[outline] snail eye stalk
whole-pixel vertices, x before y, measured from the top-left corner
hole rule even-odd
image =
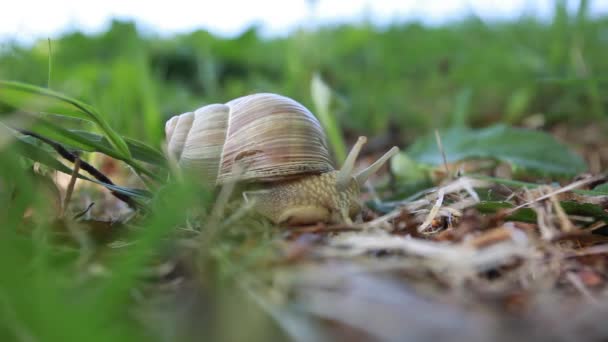
[[[381,157],[371,165],[365,169],[359,172],[355,177],[359,185],[363,185],[367,181],[369,177],[380,169],[392,156],[396,155],[399,151],[398,147],[394,146]]]
[[[363,136],[360,136],[357,141],[350,151],[342,167],[339,171],[337,178],[337,185],[338,189],[342,190],[346,188],[352,177],[354,166],[363,145],[367,142],[367,138]]]

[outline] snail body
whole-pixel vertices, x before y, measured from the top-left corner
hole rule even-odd
[[[313,114],[301,104],[289,98],[277,94],[261,93],[241,97],[223,104],[211,104],[190,112],[175,116],[168,120],[165,126],[168,155],[185,171],[194,172],[204,180],[219,185],[237,181],[241,182],[258,183],[261,190],[245,191],[243,195],[246,201],[254,201],[254,209],[276,223],[289,225],[322,222],[334,223],[349,222],[360,210],[358,199],[360,188],[371,174],[378,170],[398,149],[394,147],[368,168],[352,176],[352,171],[358,154],[366,139],[360,136],[340,170],[335,169],[331,160],[322,126]]]

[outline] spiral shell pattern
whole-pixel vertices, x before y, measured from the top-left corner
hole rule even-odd
[[[313,114],[301,104],[289,98],[277,94],[261,93],[241,97],[224,104],[216,104],[208,105],[191,112],[172,117],[167,121],[165,129],[169,153],[183,169],[201,173],[201,177],[219,184],[234,180],[270,182],[296,178],[303,174],[318,174],[334,170],[327,147],[325,135],[319,122]],[[234,168],[236,163],[243,167]]]

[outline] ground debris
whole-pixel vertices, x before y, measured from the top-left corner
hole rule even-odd
[[[353,328],[360,333],[360,340],[424,340],[432,338],[449,338],[453,341],[508,340],[514,338],[554,341],[585,340],[594,341],[608,336],[608,329],[585,330],[584,326],[600,323],[594,314],[608,311],[606,276],[608,269],[608,243],[597,227],[604,227],[603,208],[596,198],[573,192],[595,181],[593,176],[562,186],[542,186],[533,190],[500,186],[502,192],[493,191],[493,203],[500,203],[491,211],[478,209],[478,205],[490,203],[485,193],[498,185],[462,176],[409,202],[393,203],[394,209],[383,215],[370,215],[371,220],[350,226],[314,226],[291,230],[281,242],[285,263],[274,264],[278,271],[274,284],[294,298],[298,308],[328,324],[327,332],[331,338],[348,336]],[[569,320],[557,330],[552,328],[562,320]]]

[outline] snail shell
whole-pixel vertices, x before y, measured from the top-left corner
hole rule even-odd
[[[296,178],[302,174],[319,174],[334,170],[328,150],[325,136],[321,125],[314,115],[302,105],[291,99],[280,95],[268,93],[260,93],[237,98],[225,104],[211,104],[190,112],[172,117],[166,124],[165,129],[170,156],[176,160],[183,169],[201,172],[205,179],[221,184],[238,178],[239,180],[269,182]],[[242,162],[245,170],[236,175],[234,166],[235,162]]]
[[[169,158],[176,160],[181,168],[201,176],[205,181],[220,184],[237,180],[266,182],[261,190],[246,191],[242,194],[246,201],[252,200],[256,211],[279,224],[307,224],[319,222],[339,222],[352,223],[351,219],[361,210],[358,200],[361,185],[391,157],[399,151],[395,146],[365,169],[357,173],[353,172],[356,159],[367,138],[359,137],[343,164],[340,170],[335,170],[330,160],[324,133],[319,122],[310,111],[297,102],[281,95],[263,93],[241,97],[224,104],[213,104],[171,118],[165,125]]]

